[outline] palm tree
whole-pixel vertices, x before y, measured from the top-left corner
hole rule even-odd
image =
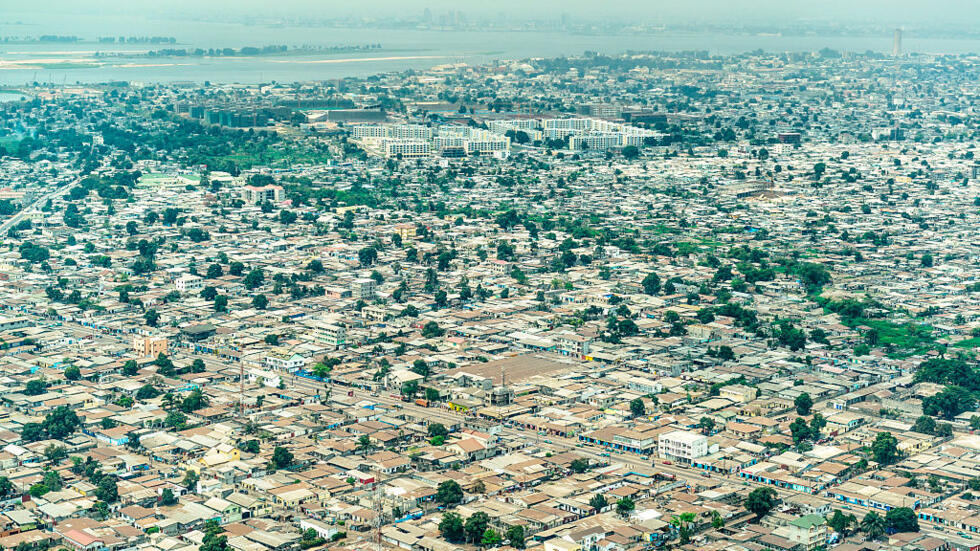
[[[168,392],[163,396],[162,401],[163,409],[168,410],[173,409],[176,404],[178,400],[177,396],[170,392]]]
[[[885,532],[885,519],[873,511],[866,514],[860,523],[861,531],[865,533],[870,540],[878,540]]]
[[[679,544],[684,545],[688,543],[690,539],[691,530],[689,524],[695,521],[696,515],[691,512],[685,512],[674,516],[670,519],[669,523],[678,529],[680,540]]]

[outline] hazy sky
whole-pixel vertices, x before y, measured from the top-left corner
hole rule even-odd
[[[562,13],[581,18],[627,18],[640,21],[662,21],[769,22],[813,20],[847,23],[853,21],[912,25],[926,23],[934,26],[946,24],[956,28],[980,26],[980,0],[653,0],[497,0],[490,2],[467,0],[125,0],[34,0],[30,1],[0,0],[0,16],[28,12],[58,14],[76,13],[93,14],[149,13],[155,15],[177,15],[258,14],[292,16],[312,15],[319,17],[334,15],[394,15],[417,14],[427,7],[435,12],[457,9],[470,14],[494,15],[503,13],[516,17],[557,16]]]

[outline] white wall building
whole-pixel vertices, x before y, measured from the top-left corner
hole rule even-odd
[[[660,435],[658,441],[658,454],[661,458],[689,463],[694,459],[704,456],[708,454],[708,444],[707,437],[703,435],[687,431],[682,431],[678,430]]]

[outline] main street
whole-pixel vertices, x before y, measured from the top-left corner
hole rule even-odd
[[[648,459],[610,449],[600,448],[573,438],[541,434],[537,432],[502,425],[501,431],[508,436],[525,439],[537,447],[548,446],[562,452],[573,452],[599,464],[620,465],[642,474],[660,473],[673,475],[677,480],[685,482],[693,488],[710,485],[715,481],[749,487],[761,486],[726,474],[710,473],[710,479],[699,470],[674,464],[668,465],[657,459]],[[393,411],[402,410],[409,412],[416,418],[451,424],[460,423],[468,416],[451,410],[421,406],[387,394],[370,392],[362,389],[322,383],[301,377],[295,377],[289,384],[320,392],[327,388],[332,392],[352,393],[356,399],[381,404]],[[806,495],[827,505],[833,510],[840,510],[845,514],[854,514],[859,520],[872,509],[855,505],[844,504],[830,497],[783,488],[778,488],[780,494]],[[948,529],[930,522],[920,520],[922,531],[943,540],[957,543],[963,547],[969,548],[973,545],[969,540],[950,534]],[[814,408],[830,400],[824,400],[815,404]],[[879,515],[885,515],[883,511],[875,510]]]
[[[25,207],[8,219],[0,224],[0,235],[6,235],[9,230],[14,227],[27,216],[39,209],[41,205],[49,199],[52,199],[59,194],[62,193],[77,181],[72,181],[56,188],[41,196],[29,205]]]

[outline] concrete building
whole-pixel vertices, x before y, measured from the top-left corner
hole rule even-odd
[[[351,284],[351,291],[354,298],[365,300],[373,299],[376,295],[377,284],[375,280],[370,278],[357,278]]]
[[[161,354],[166,354],[168,350],[168,339],[159,337],[154,337],[134,336],[133,341],[133,351],[138,356],[150,356],[155,357]]]
[[[811,551],[826,543],[827,531],[826,521],[822,516],[815,514],[811,514],[803,516],[792,521],[787,524],[776,529],[774,533],[783,537],[796,544],[800,545],[804,551]]]
[[[660,435],[658,441],[658,455],[662,458],[689,463],[694,459],[707,455],[708,451],[708,446],[707,437],[703,435],[687,431],[673,431],[668,433]]]
[[[271,184],[263,186],[257,186],[247,185],[243,186],[241,193],[242,200],[249,204],[254,204],[266,201],[277,203],[283,201],[285,197],[283,187],[276,185]]]

